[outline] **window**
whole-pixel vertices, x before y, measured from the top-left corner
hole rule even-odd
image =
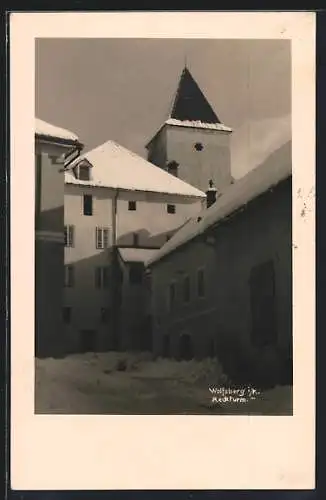
[[[187,276],[184,278],[183,285],[183,292],[184,302],[188,303],[190,300],[190,280],[189,276]]]
[[[63,307],[62,314],[64,323],[69,324],[71,321],[71,307]]]
[[[65,265],[64,268],[64,286],[67,287],[73,287],[74,285],[75,278],[74,273],[74,267],[71,265]]]
[[[168,204],[167,207],[167,213],[171,214],[175,214],[176,210],[176,208],[174,204]]]
[[[101,310],[101,323],[105,324],[108,323],[109,319],[109,309],[106,307],[102,307]]]
[[[73,247],[74,245],[74,226],[72,225],[66,225],[64,228],[64,238],[65,246],[68,247]]]
[[[86,165],[80,165],[79,168],[79,174],[78,176],[80,180],[89,180],[90,178],[90,168]]]
[[[129,269],[129,280],[130,284],[141,284],[143,280],[143,275],[144,271],[142,263],[131,263]]]
[[[83,198],[83,214],[87,216],[89,216],[93,215],[93,199],[92,195],[84,195]]]
[[[136,201],[129,201],[128,204],[128,210],[131,211],[136,211]]]
[[[108,288],[109,284],[109,268],[107,267],[96,267],[95,270],[95,287],[99,289],[101,289]]]
[[[203,149],[203,144],[199,142],[195,143],[194,147],[196,151],[202,151]]]
[[[198,297],[202,298],[205,297],[205,276],[204,269],[199,269],[197,273],[197,289]]]
[[[277,340],[277,325],[276,318],[275,295],[275,273],[273,261],[268,261],[252,269],[250,277],[250,293],[251,303],[252,325],[252,341],[254,345],[261,346],[274,344]]]
[[[176,296],[176,288],[175,283],[170,283],[169,288],[169,309],[171,310],[174,308]]]
[[[107,228],[100,227],[96,227],[95,235],[96,239],[96,248],[99,249],[103,249],[108,248],[109,244],[109,229]]]
[[[133,233],[133,246],[138,247],[139,245],[139,234],[137,233]]]

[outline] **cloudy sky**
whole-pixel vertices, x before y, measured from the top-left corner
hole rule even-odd
[[[231,144],[232,170],[234,176],[239,177],[258,164],[271,152],[276,149],[291,137],[291,65],[290,42],[282,40],[223,40],[123,39],[41,39],[36,42],[36,116],[53,124],[70,130],[77,134],[87,150],[111,139],[139,154],[146,156],[145,145],[166,118],[185,62],[222,122],[233,129]]]

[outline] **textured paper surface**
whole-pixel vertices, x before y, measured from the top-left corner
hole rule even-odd
[[[314,216],[315,160],[315,14],[307,12],[293,13],[140,13],[12,13],[10,20],[11,149],[11,424],[11,476],[13,489],[272,489],[314,489],[315,348]],[[294,417],[197,416],[34,416],[34,165],[35,39],[43,37],[200,38],[283,38],[292,40],[293,209],[294,311]]]

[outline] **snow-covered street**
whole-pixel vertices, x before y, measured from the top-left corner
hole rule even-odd
[[[212,393],[213,388],[228,388],[228,383],[217,361],[212,359],[197,361],[179,361],[160,359],[152,361],[149,354],[115,353],[89,353],[69,356],[63,359],[36,359],[36,378],[35,409],[36,413],[67,414],[239,414],[292,414],[292,389],[288,387],[279,387],[258,396],[253,400],[238,403],[218,402]]]

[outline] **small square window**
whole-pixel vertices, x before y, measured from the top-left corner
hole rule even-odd
[[[63,319],[64,323],[69,324],[71,321],[71,307],[63,307],[62,312]]]
[[[136,201],[129,201],[128,204],[128,210],[131,211],[136,211]]]
[[[93,214],[93,199],[92,195],[84,195],[83,198],[83,214],[86,216],[92,216]]]
[[[174,204],[168,204],[167,207],[167,213],[171,214],[175,214],[176,210],[176,208]]]

